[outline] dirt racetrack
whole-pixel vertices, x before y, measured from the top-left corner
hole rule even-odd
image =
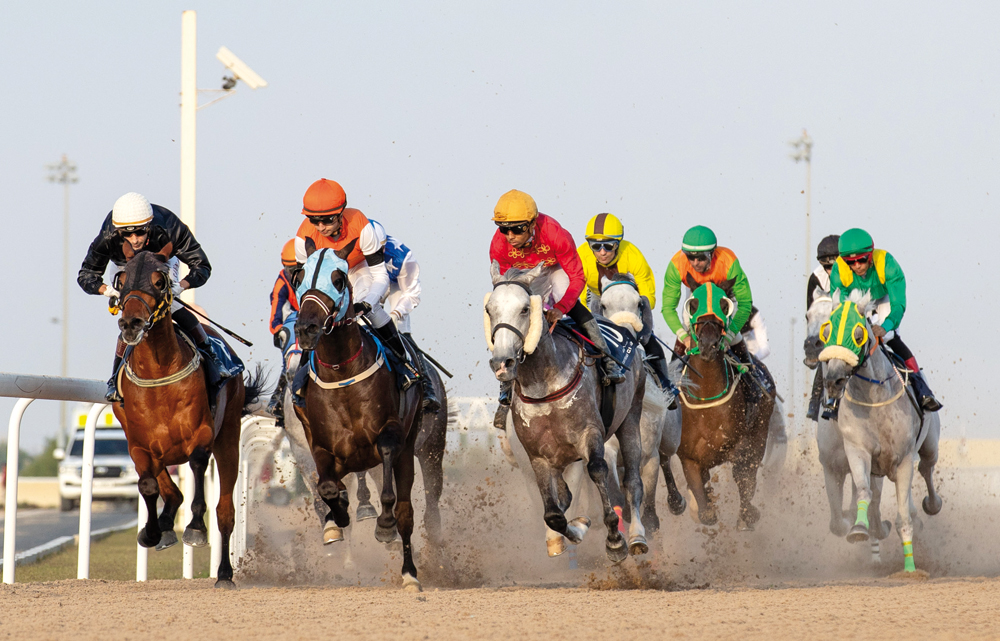
[[[572,635],[577,638],[635,638],[644,633],[658,638],[707,639],[833,639],[886,637],[912,639],[972,639],[1000,637],[997,613],[1000,602],[1000,581],[993,579],[945,579],[917,581],[876,580],[813,586],[784,585],[768,589],[709,589],[676,591],[527,588],[436,590],[417,595],[389,588],[243,588],[234,592],[215,590],[210,580],[151,582],[147,584],[65,581],[0,587],[0,635],[18,639],[234,639],[554,639]]]

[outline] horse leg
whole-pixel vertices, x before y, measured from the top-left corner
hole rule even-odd
[[[732,473],[738,489],[740,501],[740,513],[737,523],[737,530],[752,531],[754,524],[760,519],[760,512],[751,502],[755,494],[757,482],[757,475],[759,459],[747,460],[748,457],[740,457],[733,462]]]
[[[686,510],[686,500],[680,492],[677,486],[671,467],[671,456],[665,456],[661,453],[659,461],[660,466],[663,472],[668,493],[668,507],[671,513],[675,515],[680,515]]]
[[[348,512],[349,500],[336,459],[328,452],[321,450],[315,450],[313,454],[319,477],[317,488],[320,495],[329,508],[329,512],[325,518],[323,534],[323,541],[324,545],[344,540],[344,534],[343,529],[350,525],[350,517]]]
[[[601,497],[605,524],[607,528],[606,552],[610,560],[616,564],[621,563],[628,555],[629,551],[622,533],[618,531],[619,518],[612,506],[609,495],[609,469],[603,455],[604,445],[599,429],[590,429],[586,436],[587,452],[587,470]],[[634,504],[635,514],[638,515],[639,505]],[[637,480],[630,478],[631,482]],[[639,491],[641,493],[641,484]]]
[[[140,495],[147,505],[147,523],[137,536],[138,544],[147,548],[156,546],[160,541],[162,536],[157,517],[157,501],[159,497],[159,486],[156,479],[156,474],[153,462],[147,453],[134,449],[131,454],[137,471],[139,475],[138,488]]]
[[[608,488],[611,504],[620,518],[619,530],[625,533],[621,519],[633,520],[632,512],[622,489],[621,482],[618,472],[620,446],[616,436],[604,443],[604,458],[609,471],[609,479]]]
[[[204,522],[204,517],[207,507],[205,496],[205,473],[208,467],[209,455],[208,451],[201,447],[196,447],[190,457],[189,462],[195,481],[195,492],[191,505],[191,520],[183,532],[182,541],[187,545],[194,547],[202,547],[208,544],[207,529]]]
[[[630,554],[635,555],[647,554],[648,550],[644,526],[641,518],[644,490],[641,472],[643,461],[643,448],[640,422],[642,403],[639,399],[633,406],[618,430],[618,438],[624,465],[625,492],[633,515],[628,534],[628,545]]]
[[[829,528],[832,534],[838,537],[846,536],[851,525],[845,518],[843,506],[843,489],[846,476],[846,471],[842,469],[836,469],[831,465],[823,465],[824,482],[830,513],[830,521]]]
[[[414,454],[412,444],[407,444],[392,467],[395,483],[398,495],[395,507],[395,513],[398,531],[402,540],[403,552],[402,580],[404,590],[412,592],[418,592],[422,591],[420,583],[417,578],[417,572],[413,559],[411,539],[414,528],[414,513],[411,501],[411,493],[414,480]]]
[[[424,516],[424,525],[429,541],[437,546],[442,543],[441,520],[439,504],[443,489],[443,461],[446,439],[446,429],[438,429],[423,442],[419,450],[415,452],[420,464],[426,502]]]
[[[869,526],[868,509],[873,497],[870,486],[871,466],[871,453],[850,443],[845,442],[845,452],[850,468],[852,477],[857,491],[856,516],[855,523],[847,535],[847,540],[851,542],[861,542],[869,540]]]
[[[178,542],[174,527],[174,523],[177,512],[183,502],[183,495],[165,468],[158,473],[157,479],[160,490],[160,495],[164,503],[163,509],[158,519],[158,524],[162,534],[159,542],[156,546],[157,551],[171,547]]]
[[[310,492],[313,499],[313,508],[321,524],[326,522],[329,509],[319,493],[318,488],[318,475],[314,459],[305,434],[304,427],[293,410],[288,412],[288,408],[293,408],[290,384],[286,389],[283,405],[286,409],[285,424],[285,434],[288,439],[290,448],[304,482]]]
[[[216,508],[216,513],[221,543],[221,559],[217,571],[217,581],[214,587],[225,588],[233,588],[233,569],[230,559],[230,540],[235,526],[235,508],[233,500],[233,494],[239,470],[239,446],[242,400],[235,399],[227,407],[223,425],[213,445],[213,451],[219,476],[219,498]]]
[[[681,458],[682,468],[691,494],[694,501],[692,508],[692,516],[704,525],[711,526],[717,523],[717,515],[715,507],[710,500],[705,485],[710,471],[702,468],[700,464],[692,459]]]
[[[377,513],[370,500],[371,494],[367,482],[367,472],[359,472],[356,474],[357,486],[357,493],[358,505],[356,509],[356,520],[360,521],[378,517]]]
[[[925,439],[918,452],[920,459],[918,466],[919,473],[924,478],[928,493],[922,502],[923,511],[929,515],[935,515],[939,513],[942,507],[943,503],[934,486],[933,479],[933,471],[938,459],[939,425],[930,425]],[[929,421],[937,419],[925,418]]]
[[[647,457],[645,455],[640,472],[643,490],[642,513],[642,521],[651,534],[658,532],[660,525],[658,515],[655,507],[657,483],[660,471],[659,453],[655,451],[653,456]]]
[[[913,535],[913,522],[911,512],[911,489],[913,473],[912,455],[906,455],[896,469],[896,476],[895,481],[898,517],[900,525],[899,530],[904,552],[904,571],[909,572],[915,572],[912,543]]]
[[[396,537],[397,520],[393,513],[393,507],[396,501],[396,496],[393,489],[393,468],[404,446],[401,429],[397,423],[385,426],[377,438],[377,446],[382,459],[383,473],[383,484],[380,497],[383,510],[377,520],[375,536],[378,541],[384,543],[391,543]]]

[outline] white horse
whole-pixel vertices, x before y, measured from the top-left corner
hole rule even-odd
[[[821,329],[820,336],[826,345],[818,358],[823,364],[827,407],[840,403],[837,427],[843,441],[846,457],[857,492],[857,519],[846,537],[853,542],[867,541],[870,535],[868,509],[873,498],[870,476],[886,476],[895,482],[898,514],[897,525],[904,549],[904,568],[908,573],[915,570],[912,548],[913,522],[916,512],[912,499],[913,458],[920,455],[919,469],[926,482],[928,495],[923,502],[924,511],[932,516],[940,511],[943,503],[934,488],[932,474],[937,461],[940,422],[936,413],[930,412],[921,417],[902,377],[876,342],[865,316],[871,303],[869,295],[854,295],[834,310],[830,323]],[[851,342],[860,349],[860,356],[848,346]]]

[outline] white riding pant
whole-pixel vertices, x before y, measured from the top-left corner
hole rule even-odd
[[[390,287],[390,291],[383,301],[383,308],[396,309],[400,299],[404,297],[406,293],[400,290],[394,282]],[[407,333],[411,333],[410,314],[405,314],[398,318],[390,313],[390,316],[394,321],[399,332]]]
[[[543,270],[541,275],[532,282],[531,290],[542,297],[543,304],[543,308],[547,310],[553,308],[565,295],[570,283],[569,277],[561,267],[552,267]]]
[[[746,334],[745,338],[748,350],[756,359],[761,361],[765,359],[770,353],[769,345],[766,326],[761,312],[758,310],[748,323],[749,329],[744,328]]]
[[[352,289],[355,294],[354,298],[355,302],[362,300],[365,294],[370,291],[374,283],[374,280],[366,264],[362,262],[349,270],[348,276]],[[381,303],[374,303],[370,312],[364,314],[364,318],[371,324],[373,328],[382,328],[392,320],[389,314],[386,312]]]

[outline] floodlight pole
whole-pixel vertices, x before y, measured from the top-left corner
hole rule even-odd
[[[63,154],[60,162],[46,165],[50,173],[47,179],[51,182],[62,184],[64,193],[63,232],[64,241],[63,246],[63,272],[62,276],[63,284],[62,316],[61,320],[62,330],[62,346],[60,375],[64,378],[68,376],[68,326],[70,253],[69,246],[69,203],[70,185],[79,181],[75,174],[77,166],[68,160],[67,155]],[[60,403],[60,417],[57,441],[58,447],[65,448],[67,441],[67,409],[65,401]]]
[[[811,257],[813,249],[811,242],[811,149],[813,142],[804,128],[801,137],[789,143],[796,151],[790,157],[797,162],[804,161],[806,169],[806,183],[805,188],[806,204],[805,227],[805,253],[803,257],[804,273],[805,282],[808,282],[811,271]],[[811,389],[809,370],[806,369],[804,378],[805,402],[807,406]],[[798,404],[793,401],[793,411]],[[803,418],[807,412],[803,411]]]
[[[196,42],[197,22],[196,11],[189,10],[182,13],[181,82],[181,122],[180,213],[180,217],[194,235],[196,219],[196,115],[198,98],[197,83],[197,49]],[[195,300],[194,291],[190,289],[183,291],[181,297],[185,302],[193,304]],[[187,272],[183,265],[182,277]]]

